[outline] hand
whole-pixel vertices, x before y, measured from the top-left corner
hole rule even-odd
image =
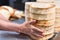
[[[33,39],[36,39],[40,37],[43,37],[43,30],[41,30],[33,26],[32,24],[33,24],[37,21],[32,20],[34,21],[26,22],[20,25],[20,32],[26,34],[30,36],[33,36]]]

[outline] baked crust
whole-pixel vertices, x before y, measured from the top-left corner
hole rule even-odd
[[[0,6],[2,7],[9,10],[11,17],[14,13],[14,9],[12,7],[8,6]]]
[[[0,11],[1,15],[2,15],[7,19],[11,18],[10,17],[10,13],[9,10],[3,7],[0,7]]]

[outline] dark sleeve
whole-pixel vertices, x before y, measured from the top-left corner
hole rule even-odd
[[[0,5],[9,5],[9,0],[0,0]]]

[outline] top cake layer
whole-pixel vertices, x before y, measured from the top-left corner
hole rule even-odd
[[[33,3],[32,2],[31,7],[35,8],[39,8],[43,9],[55,7],[53,6],[56,6],[50,3],[49,4],[47,3],[39,3],[35,2],[37,3]]]
[[[44,14],[55,13],[55,5],[51,3],[43,3],[33,2],[35,3],[31,3],[30,6],[29,10],[31,13],[38,14]]]
[[[56,0],[37,0],[37,2],[54,2]]]

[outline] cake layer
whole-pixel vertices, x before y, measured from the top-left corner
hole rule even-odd
[[[49,4],[47,3],[36,3],[38,2],[30,4],[30,10],[28,10],[32,13],[37,14],[44,14],[55,13],[55,5],[50,3]]]
[[[45,35],[43,38],[39,37],[40,38],[36,37],[39,39],[36,40],[47,40],[53,37],[54,35],[54,33],[48,35]],[[29,36],[34,40],[35,40],[36,36],[35,38],[35,34],[33,37],[33,34]]]
[[[60,23],[55,23],[55,27],[60,27]]]
[[[56,17],[60,17],[60,8],[56,8]]]
[[[55,24],[55,22],[54,24],[55,20],[48,20],[50,21],[42,20],[37,20],[35,25],[38,26],[47,26],[47,27]]]
[[[44,30],[43,34],[46,35],[53,33],[54,33],[54,26],[53,25],[49,27],[48,27],[36,26],[34,27],[40,28],[38,29]]]
[[[57,17],[55,21],[55,27],[60,27],[60,16],[59,18]]]
[[[33,8],[31,6],[29,11],[34,14],[51,14],[55,13],[55,8],[46,9],[42,8],[38,9],[40,8]]]
[[[57,22],[60,23],[60,17],[58,18],[56,18],[55,20],[56,24]]]
[[[51,20],[55,19],[55,14],[54,13],[50,14],[39,14],[41,15],[37,14],[30,13],[30,17],[33,19],[40,20]]]
[[[55,32],[60,32],[60,26],[56,27],[55,28]]]
[[[30,5],[32,2],[26,2],[25,4],[25,19],[28,19],[26,17],[30,17],[30,11],[29,13]]]
[[[33,2],[35,3],[31,3],[30,6],[33,8],[45,9],[49,8],[47,9],[51,8],[54,8],[56,6],[54,4],[50,3],[43,3]]]
[[[59,1],[55,1],[54,3],[56,6],[56,17],[60,17],[60,2]]]
[[[56,1],[54,0],[35,0],[38,2],[45,2],[50,3]]]
[[[55,20],[37,20],[35,21],[37,22],[33,25],[40,26],[50,26],[55,24]],[[26,21],[28,21],[35,20],[35,19],[34,19],[27,17],[26,16]]]
[[[31,3],[35,3],[33,2],[25,2],[25,9],[27,9],[28,10],[30,6]]]

